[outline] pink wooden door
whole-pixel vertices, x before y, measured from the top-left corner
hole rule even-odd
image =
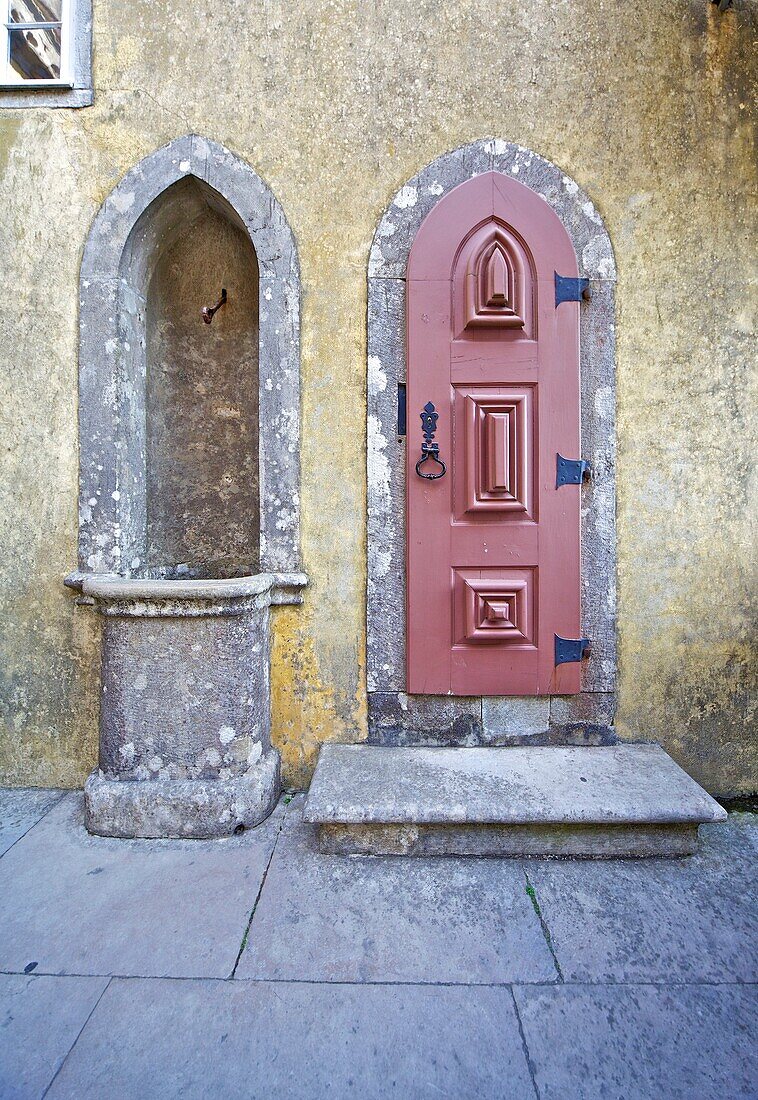
[[[569,301],[556,306],[555,275],[578,275],[573,245],[558,218],[542,198],[510,177],[490,172],[460,185],[441,200],[420,227],[410,254],[407,277],[407,663],[409,692],[463,695],[529,695],[578,692],[580,683],[579,663],[555,663],[555,636],[577,639],[580,627],[580,486],[556,486],[556,455],[579,459],[579,305]],[[415,466],[422,457],[423,426],[435,432],[426,438],[448,469],[435,480],[420,477]],[[442,473],[433,451],[418,470],[429,475]],[[420,414],[430,402],[437,413],[423,423]]]

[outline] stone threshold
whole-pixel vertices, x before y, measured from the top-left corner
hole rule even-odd
[[[698,825],[727,819],[724,810],[656,744],[628,744],[598,747],[539,746],[496,748],[400,748],[364,745],[323,745],[305,807],[303,819],[318,826],[320,847],[325,851],[344,854],[487,855],[508,857],[601,858],[687,855],[696,850]]]

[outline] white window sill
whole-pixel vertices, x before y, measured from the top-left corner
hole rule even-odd
[[[34,86],[0,85],[0,113],[6,109],[56,108],[67,108],[72,109],[90,106],[93,101],[93,91],[91,86],[45,82],[45,87],[41,82]]]
[[[0,81],[0,91],[28,92],[32,92],[37,89],[44,90],[56,89],[61,90],[69,90],[74,88],[74,82],[70,80],[31,80],[20,82],[6,82]]]

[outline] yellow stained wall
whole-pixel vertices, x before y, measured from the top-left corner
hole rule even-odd
[[[519,142],[553,161],[587,190],[606,221],[618,262],[619,559],[621,667],[619,729],[623,737],[655,738],[714,793],[733,794],[757,789],[755,728],[750,713],[752,541],[750,483],[755,444],[750,425],[754,387],[750,281],[755,248],[754,95],[756,4],[740,0],[722,16],[708,0],[510,0],[495,6],[487,0],[303,0],[95,0],[95,105],[81,110],[0,110],[0,246],[3,288],[0,327],[2,445],[0,683],[0,779],[12,784],[80,785],[97,758],[97,641],[95,617],[62,588],[62,578],[76,563],[77,431],[77,279],[84,240],[102,199],[133,164],[173,138],[192,131],[211,137],[248,161],[280,199],[297,239],[303,276],[303,557],[313,582],[302,608],[276,611],[273,659],[275,734],[290,785],[306,783],[321,740],[361,738],[367,733],[364,662],[366,264],[374,227],[396,189],[439,153],[486,135]]]

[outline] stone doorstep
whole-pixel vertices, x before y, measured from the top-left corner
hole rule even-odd
[[[725,810],[656,744],[628,744],[605,747],[410,748],[358,745],[323,745],[304,811],[304,820],[318,826],[321,850],[338,854],[471,855],[609,858],[628,856],[676,856],[690,854],[696,849],[698,824],[726,820]]]

